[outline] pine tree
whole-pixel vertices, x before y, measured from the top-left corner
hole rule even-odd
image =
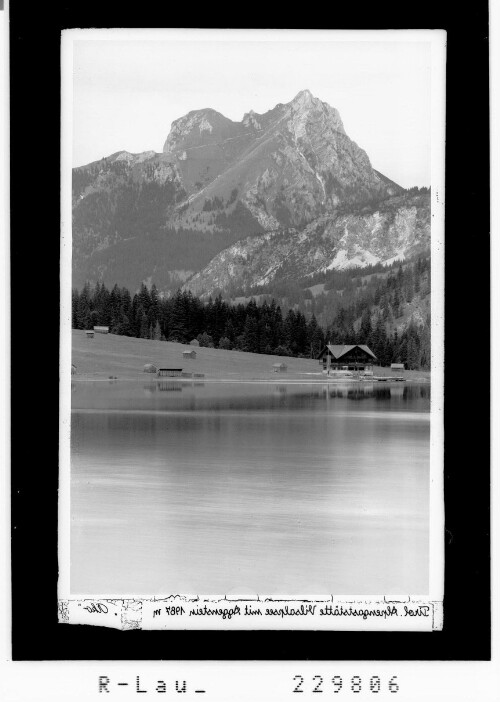
[[[409,337],[407,348],[407,366],[410,370],[414,370],[418,368],[419,364],[419,352],[418,343],[413,335]]]
[[[225,326],[223,334],[223,338],[229,339],[228,340],[232,343],[234,340],[235,336],[235,332],[234,325],[231,319],[228,319]]]
[[[79,294],[77,289],[73,289],[72,292],[72,328],[75,329],[81,328],[78,325],[78,314]]]
[[[159,321],[157,318],[156,323],[153,332],[152,338],[155,340],[160,340],[162,335]]]
[[[141,283],[140,289],[138,295],[138,302],[142,307],[146,314],[147,314],[151,305],[151,297],[147,287],[144,283]]]
[[[372,333],[370,347],[377,357],[380,365],[384,366],[387,364],[386,353],[386,332],[384,323],[380,313],[377,317],[376,323]]]
[[[148,324],[148,320],[146,315],[143,311],[142,314],[140,324],[140,330],[139,337],[142,338],[150,338],[150,329]]]
[[[90,284],[86,282],[79,297],[76,315],[77,329],[91,329],[91,305]]]
[[[265,318],[262,318],[258,323],[259,349],[262,353],[270,353],[271,351],[272,333],[271,326]]]
[[[430,317],[428,316],[425,324],[421,330],[420,334],[419,363],[420,368],[427,370],[431,369],[431,340]]]
[[[407,341],[405,337],[403,337],[398,347],[396,357],[396,362],[400,363],[404,363],[408,368],[407,351]]]
[[[359,343],[363,344],[370,345],[373,329],[372,330],[371,314],[369,309],[367,308],[364,312],[361,319],[361,324],[359,333],[358,337],[359,339]]]
[[[296,320],[295,313],[291,308],[287,314],[283,324],[283,345],[287,348],[295,355],[298,349],[295,332]]]
[[[185,298],[179,289],[172,299],[172,303],[170,321],[169,337],[171,340],[184,341],[189,341],[186,326],[187,316],[186,311]]]
[[[399,288],[395,288],[394,292],[393,305],[393,315],[395,319],[399,318],[401,315],[401,297],[400,290]]]
[[[244,350],[246,351],[258,353],[259,349],[258,322],[254,316],[247,315],[244,328],[243,335]]]

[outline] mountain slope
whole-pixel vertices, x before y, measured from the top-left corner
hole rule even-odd
[[[295,279],[331,270],[342,270],[381,263],[387,264],[410,257],[428,250],[430,243],[430,195],[408,194],[390,199],[377,208],[367,208],[360,214],[340,214],[326,215],[315,220],[300,231],[295,229],[279,230],[240,241],[220,253],[202,270],[185,283],[184,288],[198,295],[226,291],[237,285],[250,293],[255,288],[291,278]]]

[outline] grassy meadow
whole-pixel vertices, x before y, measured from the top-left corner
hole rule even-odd
[[[72,376],[72,380],[104,380],[112,376],[120,380],[133,380],[146,377],[156,377],[143,372],[144,365],[150,363],[158,367],[182,368],[183,372],[202,373],[206,380],[235,381],[243,380],[274,381],[279,377],[281,382],[287,380],[308,382],[317,380],[323,382],[325,377],[321,371],[322,367],[317,360],[270,355],[202,347],[194,347],[197,354],[196,359],[184,359],[181,352],[194,348],[185,344],[128,337],[109,334],[95,334],[94,339],[88,339],[84,331],[72,330],[72,362],[76,367],[76,374]],[[428,380],[431,373],[424,371],[405,371],[405,377],[414,380]],[[375,375],[384,376],[395,375],[389,368],[376,368],[374,370]],[[288,366],[287,372],[274,373],[273,364],[283,362]]]

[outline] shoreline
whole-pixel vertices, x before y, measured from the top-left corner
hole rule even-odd
[[[403,381],[395,380],[362,380],[351,378],[318,378],[314,379],[278,378],[190,378],[177,377],[161,378],[156,377],[152,378],[143,377],[139,376],[135,377],[118,377],[110,378],[92,377],[88,375],[72,376],[71,382],[107,382],[111,383],[124,382],[146,382],[150,383],[159,382],[174,382],[192,385],[193,384],[219,383],[224,384],[230,383],[247,384],[277,384],[281,385],[290,384],[316,384],[320,385],[329,384],[360,384],[364,386],[382,382],[386,384],[417,383],[423,383],[430,384],[430,378],[421,377],[417,378],[408,378]]]

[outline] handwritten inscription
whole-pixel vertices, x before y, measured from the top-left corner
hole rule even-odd
[[[430,607],[426,605],[419,605],[413,608],[408,606],[404,607],[405,612],[405,616],[409,616],[416,617],[414,616],[423,617],[430,617]]]
[[[91,604],[83,607],[88,613],[94,614],[108,614],[108,609],[107,605],[101,602],[92,602]]]
[[[69,602],[68,618],[71,623],[82,623],[126,629],[135,628],[168,629],[193,628],[215,628],[221,624],[231,628],[249,629],[253,627],[275,629],[282,627],[337,629],[342,627],[355,629],[374,628],[428,631],[442,628],[442,612],[440,603],[408,598],[404,601],[368,600],[347,601],[334,599],[328,600],[275,600],[268,598],[251,600],[222,598],[204,599],[176,595],[165,599],[139,600],[91,599]],[[60,615],[60,621],[68,621]]]

